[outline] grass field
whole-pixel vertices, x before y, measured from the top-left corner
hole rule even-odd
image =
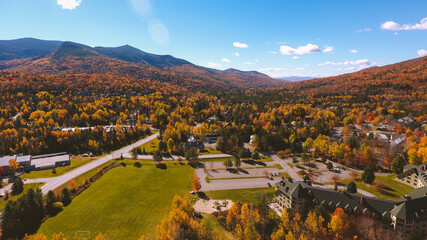
[[[70,237],[74,236],[75,231],[91,231],[94,237],[100,232],[105,233],[108,239],[137,239],[144,234],[153,234],[157,225],[167,215],[171,208],[171,203],[174,195],[184,195],[190,191],[192,187],[191,181],[194,174],[194,169],[187,165],[181,165],[167,164],[167,170],[158,169],[152,164],[142,162],[142,168],[137,168],[132,165],[112,169],[73,200],[71,204],[55,217],[48,219],[38,231],[50,236],[55,233],[62,232]]]
[[[25,173],[20,176],[23,178],[32,179],[39,178],[43,178],[54,177],[59,176],[74,169],[79,167],[95,159],[96,158],[82,157],[71,158],[71,163],[69,166],[61,167],[56,168],[57,173],[55,174],[52,173],[52,169],[45,170],[39,171],[32,171],[29,173]]]
[[[398,182],[394,180],[395,176],[377,176],[372,186],[364,183],[359,179],[355,182],[358,188],[369,192],[373,194],[379,198],[393,200],[399,200],[402,196],[411,192],[414,188],[405,184]],[[350,179],[340,180],[340,183],[347,185],[351,181]]]
[[[114,162],[116,160],[111,160],[97,167],[81,175],[80,175],[73,179],[76,186],[77,185],[81,184],[84,181],[89,179],[92,177],[99,171],[103,168]],[[71,188],[71,181],[62,185],[56,189],[54,190],[57,191],[61,190],[65,187]]]
[[[216,236],[220,238],[220,239],[229,240],[236,239],[233,235],[222,227],[216,218],[216,217],[211,214],[203,214],[203,218],[204,218],[207,224],[207,226],[211,233],[212,232],[213,232],[219,235]]]
[[[16,200],[23,195],[29,191],[27,190],[34,189],[35,189],[42,186],[44,184],[39,183],[39,184],[32,183],[34,184],[24,184],[24,189],[22,193],[18,195],[14,196],[10,193],[9,194],[9,198],[8,200],[4,200],[4,198],[1,198],[0,201],[0,209],[3,209],[6,205],[7,202],[11,200],[15,201]]]
[[[212,199],[229,199],[235,202],[238,201],[256,204],[260,203],[261,194],[266,193],[270,202],[273,199],[274,195],[274,191],[275,191],[273,187],[269,187],[267,188],[259,188],[228,190],[222,190],[212,191],[206,192],[207,196]]]
[[[155,151],[157,150],[158,146],[158,145],[160,141],[158,138],[156,138],[151,141],[146,143],[141,146],[140,147],[140,148],[142,152],[145,147],[146,154],[150,154]]]
[[[206,146],[205,151],[199,153],[199,155],[205,155],[218,154],[222,154],[222,152],[215,149],[213,148],[207,147]]]

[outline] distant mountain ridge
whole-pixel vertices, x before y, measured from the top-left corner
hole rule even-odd
[[[162,81],[174,81],[178,84],[185,85],[194,85],[205,88],[219,88],[223,89],[232,88],[243,88],[273,86],[282,85],[283,81],[271,78],[264,74],[254,71],[242,71],[235,69],[228,69],[224,71],[198,66],[183,59],[176,58],[169,55],[158,55],[145,52],[133,47],[126,45],[118,47],[92,47],[77,43],[67,41],[63,42],[57,41],[47,41],[34,39],[26,40],[24,45],[18,44],[24,40],[17,40],[3,41],[3,44],[9,46],[8,48],[0,48],[0,60],[0,70],[7,71],[17,71],[42,74],[110,74],[130,77],[149,78]],[[32,51],[31,44],[35,45]]]
[[[427,92],[427,56],[401,62],[379,67],[374,67],[351,73],[331,77],[314,79],[298,82],[289,83],[275,89],[278,90],[285,90],[301,92],[305,94],[332,95],[348,94],[363,95],[392,94],[398,95],[401,94],[408,94],[415,90],[422,92]]]
[[[32,57],[40,57],[48,54],[60,46],[64,42],[60,41],[54,41],[42,40],[31,38],[21,38],[23,39],[9,40],[0,40],[0,61],[19,59],[27,58]]]
[[[293,82],[305,81],[308,80],[315,79],[315,77],[305,77],[295,76],[292,76],[288,77],[281,77],[277,79],[279,79],[288,81]]]

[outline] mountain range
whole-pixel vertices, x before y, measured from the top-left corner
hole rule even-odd
[[[92,47],[77,43],[66,41],[48,41],[28,38],[13,40],[6,40],[0,41],[0,71],[15,71],[42,74],[109,74],[129,77],[146,78],[173,83],[193,88],[209,89],[213,88],[218,89],[243,88],[274,86],[286,83],[286,81],[274,79],[264,74],[254,71],[242,71],[235,69],[228,69],[223,71],[199,66],[185,60],[168,55],[158,55],[145,52],[128,45],[117,47]]]

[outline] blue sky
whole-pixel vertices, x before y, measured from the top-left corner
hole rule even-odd
[[[356,71],[371,66],[379,66],[427,55],[427,0],[385,1],[360,0],[356,1],[322,0],[267,1],[257,0],[59,0],[0,0],[0,39],[13,39],[27,37],[54,40],[69,40],[92,46],[118,46],[128,44],[148,52],[159,54],[168,54],[191,61],[196,64],[220,69],[235,68],[243,70],[258,70],[274,77],[285,76],[327,76]]]

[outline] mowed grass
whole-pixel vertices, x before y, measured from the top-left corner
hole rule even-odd
[[[167,170],[158,169],[152,164],[143,163],[142,168],[137,168],[132,165],[112,169],[86,190],[76,197],[71,204],[55,217],[49,219],[40,227],[39,232],[50,235],[61,232],[68,236],[73,237],[76,231],[91,231],[94,237],[100,232],[105,233],[108,239],[138,239],[141,235],[154,234],[156,226],[169,213],[174,195],[179,195],[183,196],[191,191],[194,169],[187,165],[181,165],[167,164]]]
[[[151,141],[146,143],[141,146],[140,147],[140,148],[142,152],[145,147],[146,154],[151,154],[151,153],[156,151],[158,148],[158,147],[160,140],[157,138],[156,138]]]
[[[209,191],[205,194],[210,197],[209,198],[217,200],[228,199],[234,201],[234,202],[239,201],[243,202],[256,204],[256,205],[260,203],[261,196],[265,193],[266,194],[269,201],[273,200],[275,188],[273,187],[268,187],[266,188],[255,188],[245,189],[225,190]]]
[[[414,188],[398,181],[394,180],[395,176],[376,176],[374,183],[371,185],[366,184],[359,179],[355,181],[357,188],[367,191],[373,194],[379,198],[391,200],[399,200],[403,196],[410,193]],[[348,179],[345,179],[339,182],[346,185],[352,180]]]
[[[44,184],[40,183],[34,183],[30,184],[24,184],[24,189],[22,193],[18,195],[12,195],[10,191],[8,200],[5,200],[4,197],[0,199],[0,210],[4,208],[6,206],[7,202],[12,200],[15,201],[26,193],[31,189],[35,189],[40,187]]]
[[[55,174],[52,173],[52,169],[37,171],[32,171],[29,173],[25,173],[20,176],[23,178],[32,179],[54,177],[59,176],[68,172],[85,164],[86,164],[95,159],[96,158],[84,157],[76,157],[71,159],[71,164],[68,166],[60,167],[56,168],[57,173]]]
[[[207,147],[206,146],[205,151],[202,151],[198,154],[201,155],[205,155],[218,154],[222,154],[222,152],[211,147]]]

